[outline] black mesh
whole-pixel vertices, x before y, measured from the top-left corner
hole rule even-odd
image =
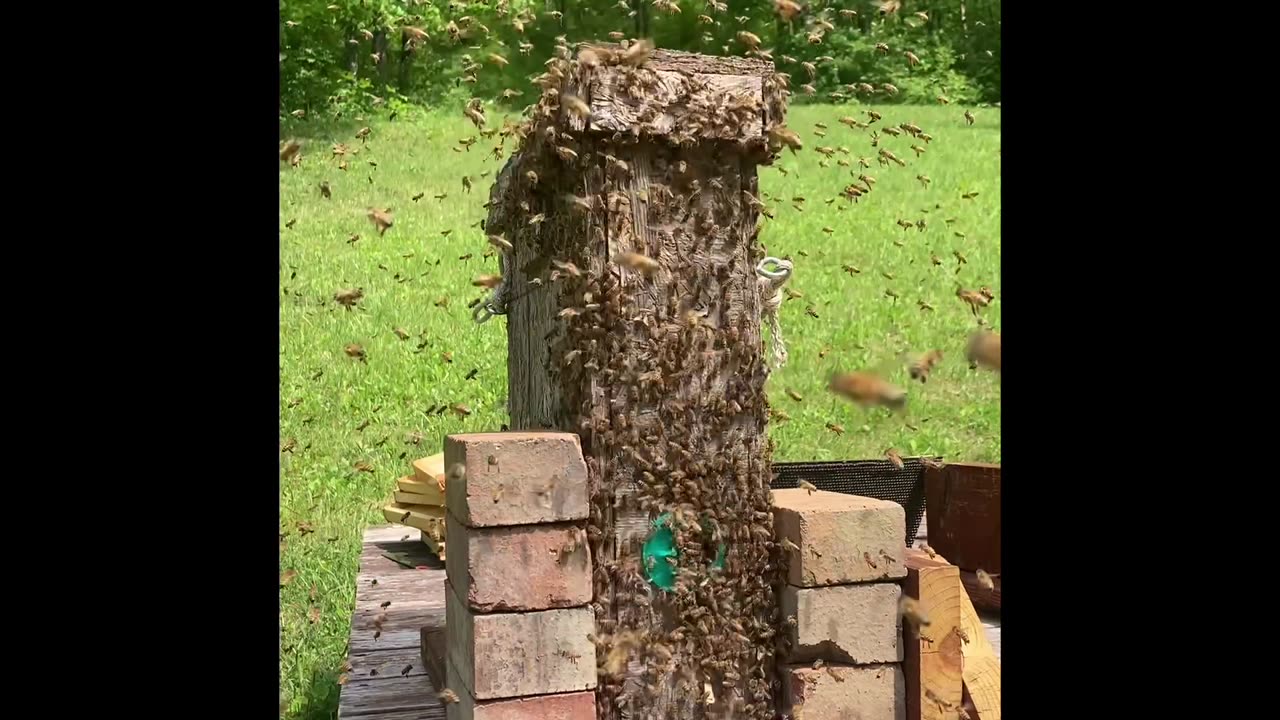
[[[925,466],[919,458],[904,458],[904,467],[898,470],[888,459],[880,460],[807,462],[773,462],[774,479],[770,485],[775,489],[797,488],[801,480],[806,480],[820,490],[837,492],[895,502],[904,507],[906,519],[905,537],[909,546],[913,542],[925,512],[924,473]]]

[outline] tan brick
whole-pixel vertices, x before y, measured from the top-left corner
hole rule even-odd
[[[447,657],[457,670],[459,681],[477,700],[485,700],[577,691],[594,688],[596,684],[595,645],[587,636],[594,631],[594,614],[589,608],[560,609],[518,613],[479,614],[467,608],[450,582],[446,581],[446,609]]]
[[[904,562],[905,540],[905,510],[895,502],[824,491],[809,492],[802,489],[774,490],[774,524],[779,540],[788,540],[800,548],[788,550],[788,581],[792,586],[809,587],[902,578],[907,574]]]
[[[784,587],[780,601],[784,617],[793,615],[798,622],[791,631],[792,649],[789,659],[794,662],[805,662],[817,659],[860,665],[887,662],[900,662],[903,658],[901,623],[898,613],[901,587],[892,583],[878,583],[812,588]]]
[[[588,517],[588,501],[586,468],[578,436],[571,433],[549,432],[512,432],[449,435],[445,443],[445,466],[448,471],[461,462],[466,474],[460,479],[449,478],[446,487],[447,507],[454,516],[468,526],[489,527],[581,520]]]
[[[862,666],[828,665],[816,671],[809,666],[794,666],[786,668],[783,680],[786,701],[792,708],[792,716],[806,720],[849,720],[856,717],[865,720],[905,720],[906,712],[904,675],[899,665],[876,665]]]
[[[468,528],[453,517],[447,523],[447,558],[448,578],[471,609],[481,612],[504,612],[552,609],[585,605],[592,600],[592,567],[584,529],[580,524],[566,523],[489,528]]]
[[[504,700],[476,701],[460,683],[457,676],[457,671],[450,663],[449,670],[450,686],[458,694],[459,702],[446,704],[446,720],[595,720],[595,693],[591,691],[548,695]]]

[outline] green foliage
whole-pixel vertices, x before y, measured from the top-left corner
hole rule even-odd
[[[883,18],[868,0],[813,0],[804,15],[787,24],[777,17],[771,0],[726,0],[727,12],[714,12],[707,0],[679,0],[680,13],[666,13],[647,0],[623,0],[627,10],[610,0],[281,0],[281,115],[303,108],[309,120],[361,113],[396,99],[424,106],[448,104],[469,96],[496,99],[508,88],[522,93],[509,102],[518,107],[532,102],[535,92],[529,81],[543,70],[558,35],[572,42],[608,40],[609,32],[652,37],[659,47],[718,55],[743,55],[747,48],[737,35],[744,30],[760,37],[762,49],[771,50],[779,71],[792,76],[793,103],[844,101],[884,103],[935,103],[940,94],[957,103],[1000,100],[1000,0],[908,0],[900,12]],[[835,60],[818,64],[818,75],[811,81],[800,63],[825,56]],[[422,29],[430,38],[407,46],[405,26]],[[859,82],[880,88],[870,95],[849,90]],[[502,55],[510,64],[500,68],[489,55]],[[914,68],[906,61],[906,50],[921,59]],[[877,42],[889,46],[887,55],[876,51]],[[897,87],[896,95],[883,91],[885,83]],[[805,95],[805,84],[813,85],[814,95]],[[926,23],[912,13],[928,12]],[[818,26],[822,19],[835,29]],[[517,29],[515,17],[525,18]]]

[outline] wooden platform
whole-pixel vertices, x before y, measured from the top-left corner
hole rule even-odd
[[[350,678],[341,691],[338,720],[445,720],[445,711],[432,686],[432,681],[422,662],[420,648],[422,627],[443,627],[445,621],[444,588],[445,572],[442,564],[422,543],[417,529],[396,525],[367,528],[364,536],[349,646]],[[1000,615],[982,612],[983,626],[998,659],[1000,654]],[[427,569],[409,569],[383,556],[383,552],[406,553],[408,558]],[[925,540],[927,529],[923,520],[914,546]],[[375,639],[375,620],[384,613],[381,634]],[[382,602],[392,603],[383,609]]]
[[[443,627],[445,620],[444,586],[445,574],[443,566],[420,540],[420,530],[395,525],[368,528],[364,535],[350,639],[348,681],[341,691],[338,720],[444,720],[446,711],[435,694],[431,679],[423,666],[420,649],[420,633],[422,627]],[[408,559],[427,569],[409,569],[384,556],[384,552],[405,553]],[[378,638],[375,623],[380,615],[385,615]],[[385,609],[380,606],[389,601]]]

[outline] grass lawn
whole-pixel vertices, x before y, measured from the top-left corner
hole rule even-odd
[[[448,433],[497,430],[505,419],[505,325],[502,319],[475,326],[466,303],[480,293],[469,282],[477,274],[497,272],[496,258],[482,259],[486,245],[479,227],[493,174],[499,169],[484,138],[469,152],[453,152],[456,140],[476,133],[459,112],[369,122],[373,131],[363,145],[349,130],[326,134],[301,125],[294,129],[304,141],[302,166],[280,170],[280,443],[297,442],[281,456],[281,571],[297,571],[280,593],[284,647],[280,669],[291,718],[335,717],[363,527],[382,521],[379,509],[413,459],[439,452]],[[1000,110],[975,109],[976,125],[967,126],[960,107],[878,107],[884,118],[872,127],[911,121],[934,137],[923,156],[915,158],[913,138],[881,136],[881,144],[906,162],[908,167],[878,167],[868,132],[837,123],[842,114],[866,120],[865,106],[808,106],[793,108],[787,123],[804,137],[805,150],[761,171],[761,186],[776,217],[760,233],[769,255],[792,257],[796,270],[789,287],[803,295],[785,302],[780,315],[791,361],[768,381],[771,401],[791,419],[770,424],[778,461],[875,458],[893,446],[904,456],[935,453],[953,460],[1000,461],[1000,389],[997,375],[969,370],[963,358],[966,337],[977,326],[967,306],[955,296],[956,287],[991,287],[997,299],[982,315],[1000,330]],[[911,392],[906,417],[860,410],[824,391],[833,370],[878,367]],[[926,385],[911,382],[898,355],[937,348],[945,354]],[[850,169],[876,177],[875,190],[852,206],[834,196],[852,180]],[[381,238],[364,213],[367,206],[393,207],[394,225]],[[849,148],[851,167],[820,167],[819,145]],[[336,290],[361,286],[365,298],[351,311],[332,301]],[[361,150],[342,172],[328,150],[335,141]],[[466,403],[471,416],[423,414],[434,405]],[[344,354],[348,342],[364,346],[366,363]],[[903,230],[895,221],[923,219],[927,228]],[[826,138],[813,136],[815,121],[828,125]],[[325,200],[317,187],[327,180],[333,196]],[[860,171],[857,156],[867,156],[872,168]],[[475,188],[468,194],[460,181],[470,175]],[[802,212],[791,205],[795,196],[806,197]],[[862,270],[850,276],[844,263]],[[960,267],[953,251],[969,261]]]

